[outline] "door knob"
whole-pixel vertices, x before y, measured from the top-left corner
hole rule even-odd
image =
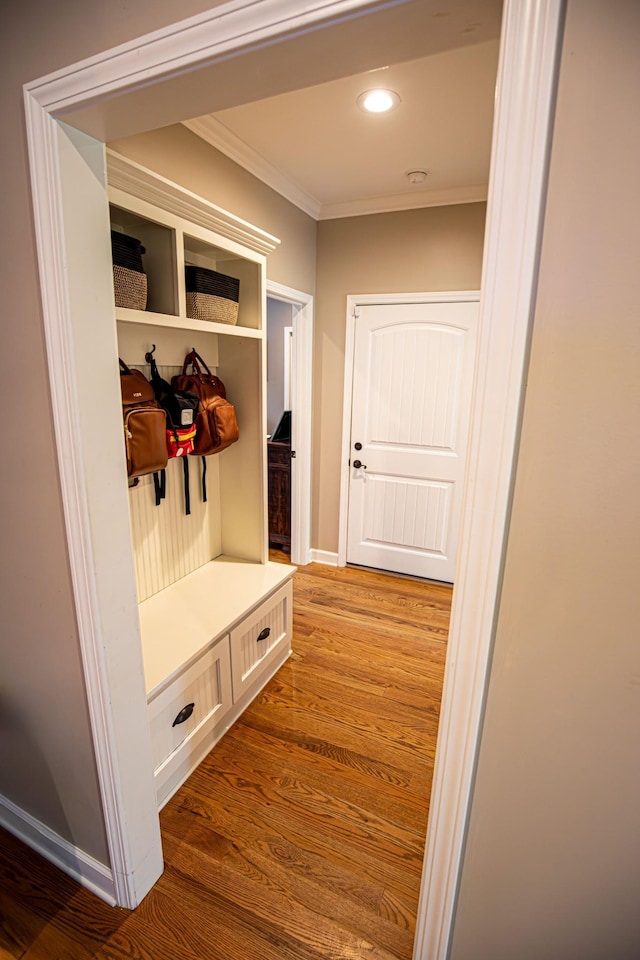
[[[366,465],[363,465],[361,461],[359,460],[354,460],[353,463],[353,467],[356,469],[361,469],[359,468],[367,469]]]

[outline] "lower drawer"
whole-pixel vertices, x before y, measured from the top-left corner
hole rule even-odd
[[[234,703],[238,702],[245,692],[262,678],[286,648],[290,647],[292,628],[292,584],[289,580],[235,627],[230,633],[233,697]]]
[[[151,735],[153,759],[155,770],[180,747],[196,737],[204,726],[211,728],[232,705],[230,678],[229,638],[226,634],[206,651],[189,667],[178,676],[148,704],[148,716]]]

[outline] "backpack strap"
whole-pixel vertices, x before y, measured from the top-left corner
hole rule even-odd
[[[153,474],[155,498],[155,505],[159,506],[162,500],[166,498],[166,469],[162,469],[161,471],[157,471]]]
[[[206,503],[207,501],[206,473],[207,469],[206,459],[205,456],[201,456],[202,466],[202,501]]]
[[[184,489],[185,511],[185,515],[190,515],[191,511],[190,499],[189,472],[188,456],[181,457],[183,465],[183,479]]]

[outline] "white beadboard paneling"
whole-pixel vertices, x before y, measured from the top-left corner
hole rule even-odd
[[[463,363],[465,331],[431,325],[408,324],[401,331],[397,327],[377,329],[371,336],[369,363],[369,381],[377,386],[369,412],[367,427],[367,442],[418,448],[434,448],[451,451],[455,448],[459,390]]]
[[[277,607],[260,618],[253,626],[251,630],[243,635],[240,645],[241,670],[243,678],[250,673],[254,667],[270,650],[282,635],[284,618],[282,609]],[[269,629],[271,633],[264,639],[257,642],[257,638],[263,629]]]
[[[238,701],[245,691],[270,664],[278,654],[283,644],[289,644],[291,635],[292,601],[292,587],[290,581],[273,595],[260,607],[230,633],[231,649],[232,677],[234,703]],[[265,639],[258,641],[258,636],[265,628],[269,628],[269,634]]]
[[[166,498],[156,507],[153,475],[141,477],[138,485],[130,489],[129,499],[138,599],[142,602],[202,566],[221,553],[219,473],[217,457],[207,457],[207,503],[203,503],[201,497],[201,458],[189,457],[189,473],[191,497],[191,514],[186,517],[184,505],[183,465],[180,458],[168,461],[166,478]],[[168,381],[182,369],[176,366],[158,365],[160,376]],[[151,372],[148,365],[136,365],[148,378]]]
[[[373,543],[381,543],[439,554],[446,553],[447,523],[453,484],[433,481],[407,480],[381,475],[368,475],[366,479],[363,541]]]
[[[229,639],[226,635],[171,683],[168,687],[149,703],[149,718],[155,770],[186,740],[216,713],[221,713],[231,705],[229,677]],[[174,726],[174,721],[182,709],[190,703],[194,704],[193,711],[187,720]]]

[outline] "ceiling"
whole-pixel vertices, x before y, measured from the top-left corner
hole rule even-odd
[[[436,48],[428,55],[381,66],[367,71],[217,111],[184,123],[191,129],[318,220],[323,219],[486,199],[500,28],[499,2],[447,2],[448,13],[434,13],[434,4],[428,4],[434,36],[425,36],[424,48]],[[368,115],[356,103],[359,93],[380,86],[394,90],[401,97],[398,107],[386,115]],[[411,184],[405,174],[416,169],[428,171],[423,184]],[[455,7],[460,7],[455,30],[448,18]]]

